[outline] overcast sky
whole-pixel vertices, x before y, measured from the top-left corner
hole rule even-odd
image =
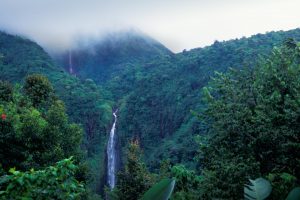
[[[156,39],[175,52],[211,44],[216,40],[225,40],[242,37],[274,30],[287,30],[300,27],[300,0],[0,0],[0,29],[10,32],[24,35],[36,41],[44,47],[52,47],[64,48],[68,46],[74,38],[83,35],[102,35],[111,31],[116,31],[129,28],[135,28],[143,32]]]

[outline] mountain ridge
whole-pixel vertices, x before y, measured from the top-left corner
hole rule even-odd
[[[70,53],[72,56],[72,66],[75,74],[80,77],[85,78],[91,78],[99,84],[102,84],[113,77],[114,74],[122,70],[132,64],[143,63],[153,59],[158,59],[164,56],[173,56],[172,52],[160,43],[152,38],[140,32],[134,31],[125,31],[121,32],[116,32],[108,34],[104,37],[92,39],[86,42],[82,42],[78,41],[78,45],[74,48],[62,54],[53,56],[56,61],[68,71],[70,66]]]
[[[138,139],[145,153],[145,161],[153,171],[159,169],[160,161],[168,158],[171,164],[180,163],[194,169],[201,167],[193,161],[198,149],[198,145],[195,140],[196,136],[205,133],[206,128],[195,115],[191,114],[191,110],[198,111],[203,108],[201,90],[214,75],[214,71],[225,72],[231,68],[238,69],[245,67],[251,68],[260,58],[268,55],[274,47],[281,44],[287,38],[293,38],[300,41],[300,28],[284,32],[272,32],[265,34],[258,34],[251,37],[221,42],[217,41],[209,47],[198,48],[174,54],[165,47],[155,43],[152,49],[153,40],[149,44],[144,38],[135,40],[131,38],[129,42],[122,41],[115,46],[115,40],[109,41],[94,51],[88,49],[80,50],[76,53],[72,52],[73,62],[76,69],[76,64],[92,64],[83,69],[73,71],[76,74],[68,74],[68,65],[64,66],[62,60],[57,59],[53,60],[39,45],[29,40],[2,33],[0,33],[0,79],[16,82],[21,82],[28,74],[39,73],[46,75],[53,83],[61,99],[65,101],[69,113],[73,121],[80,122],[86,131],[84,145],[94,165],[93,172],[97,178],[97,184],[93,185],[95,191],[102,187],[105,179],[105,166],[99,166],[105,164],[105,146],[107,139],[107,134],[111,119],[112,107],[119,107],[119,117],[117,126],[118,142],[121,158],[125,158],[125,151],[129,140]],[[135,58],[136,52],[132,45],[145,50]],[[63,57],[68,64],[69,55],[68,51]],[[98,60],[102,70],[97,72]],[[76,55],[79,55],[78,63],[76,61]],[[112,70],[104,69],[111,66]],[[108,55],[107,60],[103,60]]]

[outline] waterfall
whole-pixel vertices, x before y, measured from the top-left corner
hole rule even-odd
[[[116,145],[115,132],[116,128],[115,128],[117,120],[117,114],[116,116],[117,111],[116,110],[113,114],[114,118],[114,122],[110,132],[109,141],[108,140],[107,151],[107,172],[108,184],[111,189],[113,189],[115,186],[116,178],[115,178],[116,160]]]
[[[72,74],[73,74],[73,70],[72,59],[72,54],[70,49],[69,54],[69,73]]]

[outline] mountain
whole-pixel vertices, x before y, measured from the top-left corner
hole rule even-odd
[[[279,45],[288,38],[293,38],[300,41],[300,29],[296,29],[289,31],[272,32],[265,34],[258,34],[248,38],[244,38],[221,42],[216,41],[213,45],[176,54],[171,57],[140,64],[139,67],[134,68],[130,71],[120,74],[118,80],[111,80],[109,87],[111,91],[120,91],[129,88],[125,94],[127,94],[119,101],[120,105],[118,133],[121,137],[121,146],[125,146],[129,138],[138,138],[144,150],[147,163],[155,169],[159,168],[160,161],[164,159],[170,159],[171,163],[181,163],[192,168],[196,167],[193,160],[198,150],[198,145],[195,138],[198,134],[205,133],[206,126],[199,121],[191,112],[191,110],[198,111],[202,109],[201,94],[201,90],[214,75],[215,71],[224,72],[231,68],[240,69],[245,67],[250,68],[254,66],[259,60],[270,54],[273,47]]]
[[[138,31],[130,30],[131,31],[126,31],[111,33],[99,39],[79,40],[75,48],[73,48],[61,54],[55,55],[54,58],[67,70],[82,78],[92,78],[96,83],[101,84],[105,83],[119,73],[132,65],[149,62],[149,60],[158,59],[165,56],[171,56],[173,53],[157,41],[146,35]]]
[[[210,46],[174,54],[156,41],[144,35],[134,32],[113,33],[99,41],[95,41],[71,51],[72,65],[74,72],[78,77],[90,78],[110,91],[115,102],[115,106],[119,108],[119,121],[117,125],[120,146],[122,153],[131,138],[138,138],[145,152],[145,161],[154,169],[158,169],[161,159],[170,159],[172,163],[182,163],[192,168],[196,167],[193,161],[199,145],[195,142],[195,136],[206,131],[206,126],[200,123],[196,116],[192,115],[190,110],[201,110],[202,106],[201,99],[201,90],[209,81],[216,71],[224,72],[231,68],[253,67],[261,59],[267,56],[275,46],[280,45],[286,38],[294,38],[300,41],[300,29],[288,31],[272,32],[254,35],[248,38],[235,39],[227,41],[217,41]],[[59,63],[63,63],[66,70],[69,66],[69,54],[64,54],[64,61],[57,59]]]
[[[72,121],[82,124],[85,130],[85,141],[83,145],[87,152],[87,160],[92,165],[91,174],[97,180],[91,184],[94,190],[103,186],[105,174],[105,148],[111,120],[112,108],[118,108],[118,117],[116,133],[118,137],[118,148],[123,164],[125,160],[125,150],[130,140],[137,138],[145,154],[144,159],[153,171],[158,169],[162,160],[169,159],[172,165],[180,163],[190,168],[199,168],[202,163],[194,162],[199,147],[196,136],[206,133],[207,126],[190,111],[199,111],[203,110],[202,89],[211,79],[217,71],[222,73],[232,69],[251,68],[263,58],[269,55],[274,47],[278,46],[289,37],[300,41],[300,29],[254,35],[250,37],[225,41],[217,41],[210,46],[190,50],[175,54],[158,42],[138,32],[126,32],[110,34],[100,40],[92,40],[82,41],[74,48],[62,54],[53,55],[53,59],[37,44],[27,39],[0,32],[0,79],[21,83],[28,74],[39,73],[46,75],[54,85],[56,91],[59,96],[66,104],[68,112]]]
[[[104,176],[104,164],[105,154],[104,145],[106,141],[107,134],[107,129],[110,124],[112,111],[112,104],[109,99],[106,98],[106,91],[99,87],[91,80],[81,80],[68,73],[62,68],[55,64],[51,57],[39,45],[32,41],[22,37],[8,34],[4,32],[0,32],[0,80],[3,80],[15,83],[22,83],[28,75],[37,73],[45,75],[53,85],[56,93],[61,100],[63,100],[66,106],[68,114],[72,122],[80,123],[85,131],[82,147],[87,152],[86,159],[90,166],[92,171],[90,172],[95,180],[91,183],[93,190],[99,189],[101,184],[101,177]],[[90,163],[98,161],[97,165]]]

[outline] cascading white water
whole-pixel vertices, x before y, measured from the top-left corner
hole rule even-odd
[[[116,146],[115,141],[116,143],[115,134],[117,118],[117,114],[116,116],[117,111],[116,110],[113,114],[114,118],[114,122],[112,127],[110,133],[109,139],[107,147],[107,166],[108,172],[107,170],[108,184],[111,189],[113,189],[115,186],[115,182],[116,182],[115,178],[116,160]]]
[[[70,49],[69,54],[69,73],[72,74],[73,74],[73,69],[72,58],[72,54]]]

